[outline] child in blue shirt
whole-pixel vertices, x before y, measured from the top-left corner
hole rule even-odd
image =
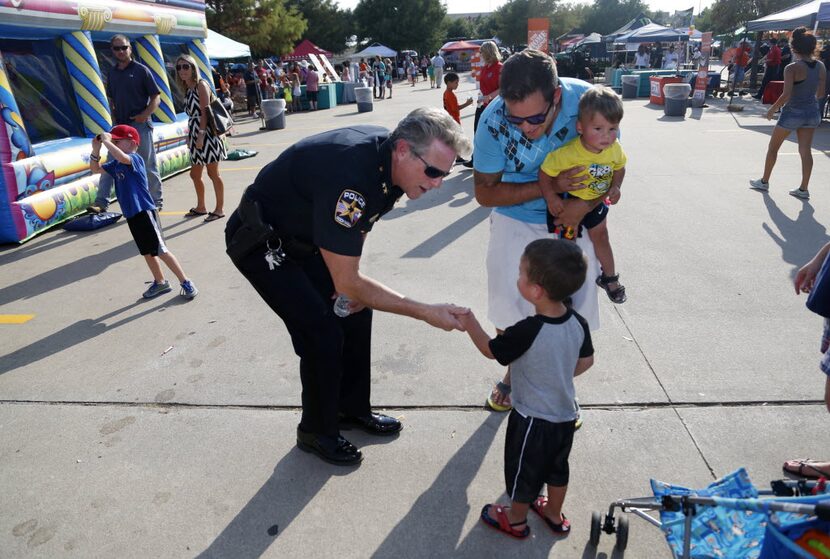
[[[114,178],[116,196],[138,249],[145,259],[154,279],[153,283],[148,290],[143,293],[144,298],[149,299],[170,291],[172,287],[164,277],[159,261],[163,261],[177,277],[181,285],[181,295],[187,299],[193,299],[198,293],[197,288],[186,276],[178,261],[165,245],[157,210],[149,191],[144,161],[136,151],[140,143],[140,137],[136,129],[127,125],[117,125],[108,133],[103,133],[93,138],[90,159],[90,169],[93,174],[105,172]],[[103,144],[107,149],[110,161],[100,165],[100,151]]]

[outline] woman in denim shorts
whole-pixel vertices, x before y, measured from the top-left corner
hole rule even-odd
[[[793,130],[796,131],[801,161],[802,177],[799,187],[789,191],[789,194],[803,200],[809,200],[808,186],[813,164],[811,146],[815,129],[821,121],[818,100],[824,96],[826,77],[826,69],[822,62],[815,59],[816,37],[804,27],[799,27],[793,31],[790,43],[795,60],[784,68],[784,86],[782,94],[767,112],[766,117],[769,121],[779,109],[783,109],[770,139],[762,178],[750,181],[750,188],[766,192],[769,188],[769,179],[777,158],[778,150]]]

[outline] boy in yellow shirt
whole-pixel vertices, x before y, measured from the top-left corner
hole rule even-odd
[[[616,271],[606,220],[609,204],[617,204],[621,195],[620,187],[625,174],[626,157],[617,139],[618,126],[623,116],[623,105],[619,96],[608,87],[596,87],[585,92],[580,100],[577,127],[579,136],[560,148],[548,154],[539,172],[540,183],[549,177],[556,177],[560,172],[580,166],[586,169],[582,183],[584,187],[562,196],[575,196],[585,200],[606,199],[587,214],[580,224],[579,228],[584,226],[593,244],[597,258],[602,268],[602,273],[596,280],[597,285],[603,288],[612,302],[620,304],[626,301],[625,289],[619,282],[619,276]],[[560,226],[554,224],[554,217],[564,209],[562,199],[555,194],[546,198],[548,206],[548,230],[566,238],[573,238],[580,231],[562,230]]]

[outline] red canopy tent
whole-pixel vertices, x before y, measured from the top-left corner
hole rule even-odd
[[[442,47],[441,50],[447,52],[451,51],[470,50],[480,50],[480,45],[461,40],[463,41],[458,41],[447,44]]]
[[[292,53],[279,57],[283,61],[296,61],[308,59],[308,54],[323,55],[330,59],[333,55],[332,53],[324,50],[314,44],[309,39],[305,39],[297,45]]]

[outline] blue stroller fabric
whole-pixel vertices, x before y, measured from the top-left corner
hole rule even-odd
[[[113,212],[105,212],[97,214],[88,214],[82,215],[66,223],[63,228],[68,231],[89,231],[98,229],[114,223],[123,216],[121,213]]]
[[[698,506],[692,521],[691,548],[690,557],[697,559],[758,559],[760,553],[768,516],[763,513],[727,509],[722,507]],[[705,497],[758,498],[758,492],[743,467],[708,485],[705,489],[697,490],[665,483],[657,480],[650,480],[655,499],[659,500],[666,495],[678,496],[687,495],[696,495]],[[682,556],[683,548],[685,516],[682,511],[660,511],[660,519],[665,537],[676,558]]]
[[[782,512],[775,512],[770,514],[770,521],[767,526],[762,549],[759,559],[804,559],[825,558],[830,559],[830,521],[822,520],[815,517],[808,517],[804,515]],[[829,494],[792,499],[792,503],[812,504],[830,499]]]

